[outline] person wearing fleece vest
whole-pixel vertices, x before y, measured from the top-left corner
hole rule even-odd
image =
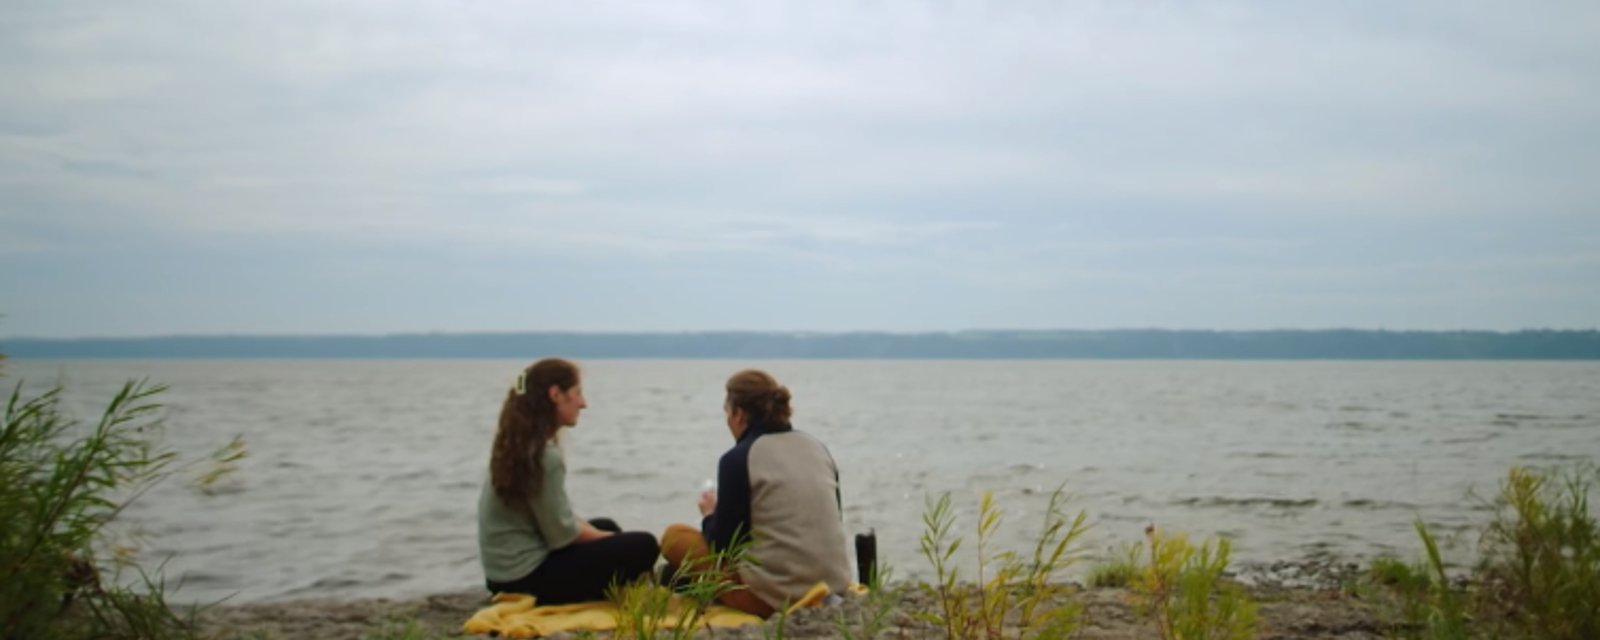
[[[728,428],[736,443],[719,461],[716,492],[706,491],[698,500],[703,518],[701,530],[682,524],[670,525],[662,537],[662,553],[669,564],[664,577],[672,577],[685,562],[696,568],[696,559],[748,542],[748,561],[736,565],[727,577],[740,585],[720,598],[721,603],[766,618],[822,581],[836,594],[850,586],[851,568],[844,529],[837,467],[825,446],[813,436],[792,428],[789,390],[764,371],[744,369],[727,380],[724,409]]]

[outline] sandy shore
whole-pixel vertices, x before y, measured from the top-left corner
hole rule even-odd
[[[374,599],[343,601],[314,600],[215,607],[201,615],[204,632],[213,637],[259,640],[300,638],[372,640],[465,637],[460,632],[461,623],[488,601],[485,592],[472,590],[405,600]],[[1305,563],[1281,563],[1240,572],[1260,610],[1259,639],[1367,639],[1393,636],[1395,620],[1381,605],[1347,588],[1356,568],[1349,565],[1309,565]],[[1131,593],[1118,587],[1077,590],[1068,597],[1084,606],[1083,626],[1073,637],[1088,640],[1128,640],[1157,637],[1155,629],[1135,611]],[[872,614],[863,598],[853,598],[826,608],[805,611],[788,619],[784,636],[791,638],[836,638],[838,620],[864,620]],[[933,609],[934,600],[917,589],[907,587],[885,618],[886,627],[880,637],[899,638],[942,637],[942,632],[912,614]],[[735,631],[719,630],[714,637],[737,639],[762,639],[762,629],[752,627]]]

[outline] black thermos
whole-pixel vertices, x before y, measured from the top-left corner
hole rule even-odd
[[[876,547],[875,530],[869,529],[868,533],[855,535],[855,544],[859,583],[863,585],[871,585],[876,572]]]

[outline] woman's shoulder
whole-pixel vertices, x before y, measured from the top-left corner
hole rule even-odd
[[[565,456],[563,448],[555,442],[548,442],[543,448],[540,463],[547,469],[558,467],[564,467],[564,460]]]

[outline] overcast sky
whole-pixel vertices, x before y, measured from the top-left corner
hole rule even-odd
[[[477,1],[5,1],[0,9],[0,336],[41,336],[546,330],[950,330],[970,328],[1291,328],[1488,329],[1600,327],[1600,2],[1408,2],[646,2],[635,5]]]

